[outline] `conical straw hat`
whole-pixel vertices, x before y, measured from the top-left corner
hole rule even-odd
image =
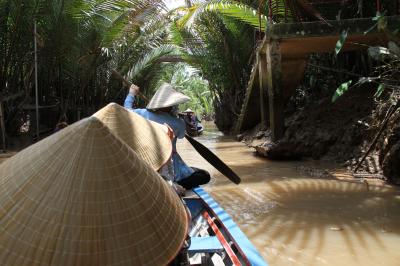
[[[96,117],[90,117],[74,124],[20,152],[0,165],[0,265],[76,265],[80,266],[125,265],[165,265],[178,253],[187,233],[187,217],[183,206],[177,196],[149,165],[142,160],[131,148],[117,138]]]
[[[194,113],[194,111],[189,108],[185,110],[184,113]]]
[[[137,114],[115,103],[110,103],[93,115],[103,122],[111,131],[113,133],[131,147],[140,156],[156,170],[160,169],[169,159],[172,154],[172,144],[170,139],[167,134],[167,127],[157,123],[149,121]]]
[[[171,85],[167,83],[162,84],[151,99],[146,108],[149,109],[158,109],[162,108],[169,107],[180,104],[186,102],[190,100],[190,97],[187,96],[175,90],[172,85]]]

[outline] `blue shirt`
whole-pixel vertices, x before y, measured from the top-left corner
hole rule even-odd
[[[129,94],[128,94],[124,102],[124,107],[138,114],[147,119],[155,122],[161,124],[166,124],[170,126],[174,132],[175,137],[172,141],[173,148],[172,159],[174,167],[175,182],[179,181],[190,176],[194,171],[191,167],[187,166],[180,156],[177,152],[176,148],[177,138],[183,139],[185,135],[185,122],[177,117],[174,117],[167,113],[158,111],[152,111],[145,109],[134,109],[134,103],[135,97]]]

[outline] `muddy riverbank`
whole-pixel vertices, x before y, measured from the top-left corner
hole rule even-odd
[[[271,141],[269,130],[263,131],[258,127],[243,133],[237,138],[254,149],[258,155],[275,160],[309,158],[333,161],[347,168],[349,172],[353,172],[357,165],[368,149],[379,131],[387,114],[390,110],[390,104],[385,104],[378,102],[374,99],[374,88],[359,88],[349,92],[333,104],[331,100],[334,91],[329,90],[320,95],[318,99],[313,99],[299,107],[298,105],[295,112],[290,112],[289,105],[285,122],[285,133],[282,139],[276,142]],[[384,179],[393,184],[400,184],[400,111],[395,111],[383,129],[382,133],[364,161],[360,166],[355,176],[370,177]]]

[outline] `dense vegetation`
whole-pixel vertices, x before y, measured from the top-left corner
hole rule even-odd
[[[39,98],[43,116],[42,123],[47,123],[47,127],[53,127],[59,118],[66,117],[71,122],[94,111],[109,101],[114,101],[122,97],[120,83],[110,78],[112,69],[122,69],[125,73],[130,71],[132,76],[146,75],[149,52],[161,54],[169,52],[171,48],[160,45],[163,33],[156,24],[163,6],[156,1],[79,1],[50,0],[34,1],[19,1],[1,0],[0,5],[0,52],[1,56],[0,71],[0,89],[3,97],[12,97],[4,104],[7,129],[9,135],[16,135],[20,126],[28,120],[30,107],[34,102],[34,37],[33,32],[35,20],[37,24]],[[138,77],[138,83],[143,85],[144,78]],[[151,45],[157,46],[158,50],[154,51]]]
[[[122,102],[126,90],[122,88],[121,82],[111,74],[116,70],[142,88],[146,94],[151,95],[154,89],[162,81],[177,83],[185,92],[194,97],[193,107],[199,112],[209,116],[213,111],[213,99],[221,110],[225,104],[230,113],[237,113],[243,88],[249,71],[249,60],[253,46],[253,31],[245,25],[228,18],[205,12],[189,28],[180,21],[185,12],[184,9],[169,12],[161,1],[97,0],[86,1],[80,0],[69,1],[59,0],[22,1],[0,0],[0,74],[0,85],[3,102],[7,135],[14,136],[19,134],[22,126],[34,126],[32,120],[35,100],[34,63],[34,24],[37,23],[39,105],[41,109],[41,126],[52,129],[57,121],[65,119],[71,122],[90,114],[108,102],[113,101]],[[185,61],[200,70],[197,74],[185,74],[187,67],[176,62]]]
[[[43,130],[52,129],[59,120],[71,122],[90,114],[110,101],[122,102],[126,92],[121,82],[112,72],[116,70],[135,84],[139,85],[144,93],[150,96],[161,82],[171,82],[192,98],[192,103],[181,108],[192,108],[200,115],[215,116],[217,126],[224,131],[231,129],[238,116],[254,59],[257,45],[263,37],[263,32],[268,23],[301,21],[372,16],[376,13],[376,1],[361,1],[343,4],[341,0],[309,5],[310,1],[280,0],[266,1],[244,0],[240,1],[218,0],[185,1],[186,5],[170,11],[162,1],[150,0],[69,0],[0,0],[0,86],[6,123],[7,136],[12,137],[29,128],[34,132],[34,96],[34,26],[35,20],[37,25],[39,102],[41,109],[41,124]],[[382,9],[395,10],[395,1],[380,1]],[[145,104],[138,99],[139,106]]]
[[[15,136],[26,130],[34,132],[35,77],[34,50],[34,36],[37,40],[39,103],[41,120],[41,132],[53,128],[58,121],[65,120],[72,122],[93,112],[110,101],[122,102],[126,91],[121,82],[111,73],[116,70],[142,88],[145,94],[151,95],[156,87],[163,81],[171,82],[177,85],[194,100],[191,107],[201,115],[212,116],[214,105],[221,114],[226,108],[229,119],[234,120],[231,114],[237,114],[250,67],[250,60],[254,45],[254,31],[251,27],[229,17],[206,11],[198,12],[190,26],[186,20],[188,11],[192,16],[193,6],[169,11],[161,1],[119,0],[115,1],[105,0],[75,1],[55,0],[25,1],[0,0],[0,86],[8,137]],[[198,69],[197,73],[188,73],[188,64]],[[37,35],[33,34],[35,22],[37,26]]]

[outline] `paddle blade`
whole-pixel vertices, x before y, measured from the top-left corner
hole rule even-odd
[[[191,137],[187,134],[185,134],[186,139],[187,139],[199,154],[205,159],[220,172],[234,183],[238,185],[241,181],[240,177],[229,167],[211,151],[206,147],[202,144]]]

